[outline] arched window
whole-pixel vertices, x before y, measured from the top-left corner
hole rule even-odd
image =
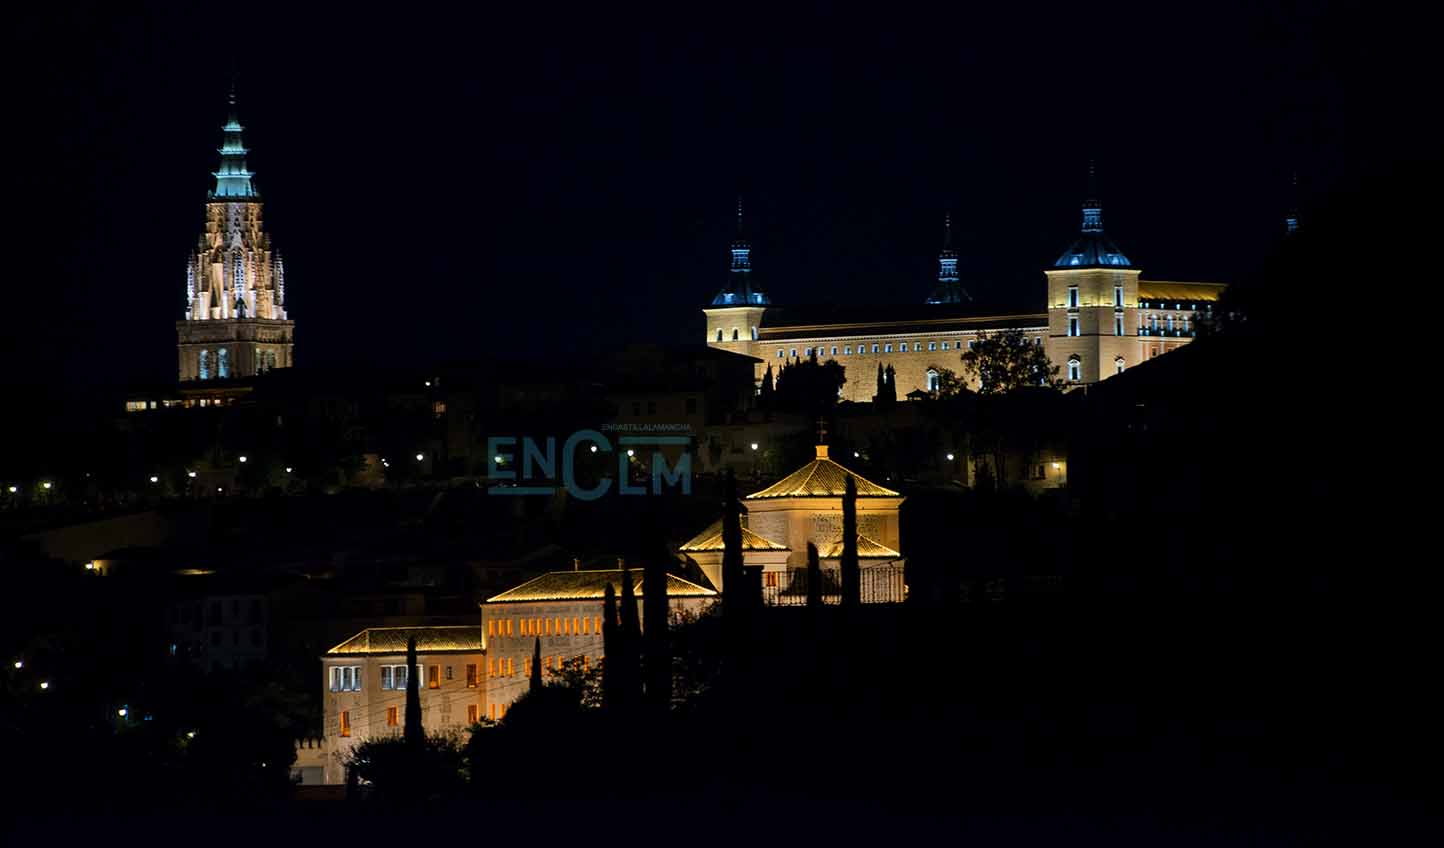
[[[927,389],[931,392],[936,392],[940,390],[940,376],[938,372],[932,368],[927,371]]]
[[[1081,380],[1081,359],[1075,355],[1069,359],[1067,366],[1068,380],[1071,382],[1077,382]]]
[[[225,348],[218,349],[217,362],[217,377],[223,379],[229,377],[229,350]]]
[[[723,341],[723,331],[719,328],[716,334],[716,341],[720,343]]]
[[[751,337],[753,341],[758,341],[758,331],[756,326],[751,326]]]
[[[732,341],[739,341],[739,333],[738,329],[734,328],[732,332]]]
[[[203,380],[207,380],[211,378],[210,350],[200,350],[198,357],[198,379]]]

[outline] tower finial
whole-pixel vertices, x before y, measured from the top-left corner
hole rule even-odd
[[[945,229],[943,246],[944,250],[950,250],[952,247],[951,217],[950,211],[945,213]]]
[[[1291,235],[1297,232],[1299,228],[1298,197],[1298,183],[1297,172],[1293,171],[1291,179],[1291,191],[1289,208],[1285,218],[1286,230],[1287,234]]]
[[[737,202],[737,234],[740,238],[743,233],[743,207],[742,196],[739,194]]]
[[[1101,213],[1101,205],[1098,199],[1096,164],[1094,160],[1090,158],[1088,168],[1088,183],[1087,194],[1082,207],[1082,231],[1086,233],[1091,232],[1101,233],[1103,229]]]

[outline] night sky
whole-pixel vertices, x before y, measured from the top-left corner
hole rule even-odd
[[[1408,125],[1421,113],[1409,51],[1392,40],[1409,21],[1374,22],[1353,5],[1156,5],[930,9],[874,6],[868,16],[781,4],[505,10],[491,4],[421,12],[417,4],[257,9],[251,4],[50,8],[26,13],[9,34],[10,208],[4,380],[76,387],[164,383],[175,378],[174,322],[183,313],[184,263],[200,232],[232,70],[269,232],[286,258],[289,303],[301,366],[425,365],[446,357],[524,356],[562,362],[633,341],[701,341],[703,306],[724,281],[735,197],[744,195],[755,266],[777,303],[921,301],[931,288],[944,210],[953,212],[965,285],[988,304],[1039,308],[1043,269],[1076,233],[1088,158],[1097,158],[1107,231],[1150,279],[1235,281],[1255,270],[1281,233],[1291,171],[1298,170],[1304,211],[1340,185],[1435,138]]]

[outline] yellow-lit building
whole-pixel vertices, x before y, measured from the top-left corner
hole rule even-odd
[[[344,764],[357,744],[367,739],[402,733],[405,723],[407,678],[413,673],[418,676],[423,728],[428,732],[463,731],[481,718],[486,686],[483,674],[485,656],[480,627],[472,626],[368,628],[330,649],[322,658],[325,766],[325,783],[342,783],[345,779]],[[417,666],[409,671],[406,660],[408,639],[415,637],[417,644]]]
[[[1029,343],[1042,346],[1066,383],[1079,386],[1094,383],[1192,341],[1200,321],[1210,318],[1225,285],[1141,280],[1141,272],[1104,233],[1101,207],[1093,191],[1082,207],[1082,226],[1078,237],[1045,272],[1044,299],[1037,310],[997,314],[981,313],[970,305],[959,280],[956,255],[951,246],[951,221],[947,223],[936,288],[926,302],[913,306],[819,307],[801,308],[775,304],[753,275],[749,244],[739,234],[731,249],[732,265],[728,282],[704,310],[708,345],[757,358],[755,378],[759,387],[766,371],[815,355],[819,361],[835,360],[846,368],[847,380],[841,391],[842,400],[865,402],[874,398],[878,369],[893,368],[896,397],[937,390],[944,369],[964,377],[960,357],[986,334],[1018,329]]]
[[[530,666],[539,639],[545,677],[568,666],[579,665],[584,672],[593,668],[604,658],[602,627],[605,590],[611,584],[620,604],[624,576],[630,574],[643,628],[649,626],[642,615],[643,571],[639,568],[626,572],[620,569],[562,571],[545,574],[487,600],[481,607],[481,628],[486,659],[485,716],[500,721],[509,706],[529,688]],[[669,573],[667,589],[670,616],[697,616],[718,597],[718,592]]]
[[[905,558],[900,551],[899,509],[905,497],[898,492],[873,483],[831,459],[827,445],[817,445],[815,459],[770,486],[746,496],[742,534],[744,567],[761,569],[764,598],[771,604],[804,603],[808,543],[817,546],[827,596],[837,595],[842,549],[842,504],[847,478],[852,476],[856,489],[858,552],[864,602],[895,602],[903,600]],[[722,572],[723,545],[720,519],[679,548],[679,552],[696,563],[714,586],[724,591]]]

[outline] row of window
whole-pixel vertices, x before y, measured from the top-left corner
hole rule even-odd
[[[1079,286],[1070,286],[1067,291],[1067,307],[1070,309],[1076,309],[1080,307]],[[1122,285],[1115,285],[1113,303],[1114,307],[1120,309],[1125,306],[1124,299],[1124,290]]]
[[[361,691],[363,687],[361,666],[331,666],[329,681],[331,691]],[[408,682],[408,665],[384,665],[380,668],[380,689],[385,690],[406,690]],[[417,664],[416,671],[419,680],[425,679],[427,689],[439,689],[443,679],[449,681],[454,679],[454,666],[424,665]],[[465,670],[467,688],[478,687],[478,665],[466,663]]]
[[[487,620],[487,637],[503,637],[516,635],[519,630],[521,636],[586,635],[600,634],[602,630],[602,620],[600,615],[545,618],[530,618],[495,620]]]
[[[1081,369],[1081,358],[1075,355],[1071,357],[1067,363],[1067,380],[1070,382],[1079,382],[1082,380]],[[1121,356],[1114,359],[1115,374],[1122,374],[1126,367],[1126,360]]]
[[[341,711],[339,718],[339,736],[349,738],[352,734],[350,711]],[[396,706],[388,706],[386,710],[386,726],[391,727],[400,727],[401,710]],[[479,720],[479,705],[470,703],[467,707],[467,724],[476,724]],[[492,705],[491,711],[493,720],[497,718],[497,705]],[[501,709],[502,716],[505,712],[504,705]]]
[[[731,332],[731,341],[740,341],[740,333],[737,328],[733,328]],[[724,342],[724,332],[720,327],[716,332],[715,342]],[[758,330],[754,325],[751,329],[751,339],[754,341],[758,340]]]
[[[894,343],[872,343],[870,347],[866,344],[857,345],[855,352],[852,345],[841,346],[841,355],[848,356],[870,353],[894,353]],[[963,350],[961,342],[956,343],[931,341],[926,346],[926,351],[948,351],[954,349]],[[903,342],[897,344],[897,353],[924,352],[923,342],[910,343]],[[830,348],[818,345],[815,349],[818,356],[839,356],[839,346],[833,344]],[[798,358],[798,348],[777,348],[776,358]],[[808,358],[813,355],[814,347],[804,347],[800,358]],[[969,340],[966,347],[970,350],[976,346],[976,340]],[[1033,344],[1042,344],[1042,337],[1033,337]]]

